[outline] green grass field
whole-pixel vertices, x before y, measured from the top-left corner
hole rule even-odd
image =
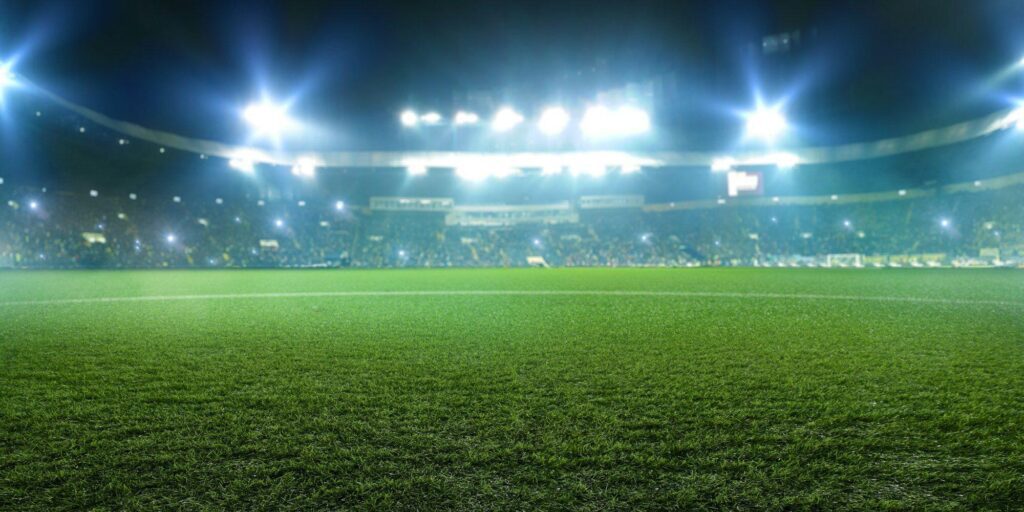
[[[1024,508],[1024,272],[986,270],[592,269],[586,270],[210,271],[0,273],[0,510],[162,509],[227,510],[449,509],[454,510],[824,509],[1003,510]]]

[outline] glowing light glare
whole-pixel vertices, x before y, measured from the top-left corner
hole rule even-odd
[[[14,75],[10,70],[8,64],[0,65],[0,89],[3,89],[13,84],[15,80]]]
[[[712,160],[711,168],[713,172],[726,172],[732,170],[736,164],[736,160],[731,157],[719,157]]]
[[[435,112],[429,112],[424,114],[419,118],[422,123],[429,125],[434,125],[438,124],[442,121],[442,117],[439,113]]]
[[[169,243],[174,243],[176,240],[176,236],[173,234],[168,234],[164,237],[168,244]]]
[[[760,107],[755,111],[746,115],[746,133],[747,137],[768,141],[772,141],[784,134],[788,127],[787,120],[778,107],[768,108]]]
[[[35,201],[30,201],[29,204],[29,208],[33,210],[39,209],[38,208],[39,206],[37,202]]]
[[[543,134],[551,136],[561,134],[566,128],[570,121],[570,115],[566,110],[560,107],[551,107],[544,110],[538,121],[537,127]]]
[[[316,174],[317,162],[311,158],[307,157],[301,157],[296,161],[291,170],[292,174],[298,177],[308,179],[314,178]]]
[[[5,89],[15,86],[17,83],[15,75],[11,70],[11,63],[0,63],[0,100],[2,100],[2,95]],[[42,114],[37,113],[37,117]]]
[[[580,123],[580,128],[584,135],[593,138],[604,138],[633,136],[645,133],[650,130],[650,119],[647,111],[631,106],[624,106],[614,110],[604,106],[599,105],[587,108]]]
[[[476,113],[463,111],[460,111],[455,114],[454,119],[454,123],[459,126],[468,125],[476,125],[479,121],[479,117]]]
[[[417,125],[419,118],[415,111],[409,110],[404,110],[400,115],[400,121],[403,126],[409,127],[413,127]]]
[[[779,153],[773,156],[774,162],[778,169],[783,170],[788,170],[794,168],[800,161],[799,157],[791,153]]]
[[[951,223],[950,219],[944,218],[940,220],[940,223],[941,227],[946,228],[950,227]]]
[[[253,174],[255,171],[255,165],[262,160],[262,154],[254,150],[245,149],[237,152],[229,159],[228,163],[230,168],[237,170],[246,174]]]
[[[549,164],[542,167],[541,172],[542,176],[553,176],[561,174],[563,171],[563,166],[556,164]]]
[[[572,166],[570,169],[570,174],[575,177],[582,175],[597,178],[603,177],[606,173],[606,168],[603,164],[593,163],[585,163]]]
[[[650,130],[650,119],[648,113],[641,109],[634,107],[627,106],[619,109],[616,115],[619,126],[619,132],[623,135],[637,135],[645,133]]]
[[[621,174],[633,174],[641,172],[641,166],[634,164],[625,164],[621,166]]]
[[[297,123],[292,119],[288,115],[286,106],[276,105],[267,101],[251,104],[244,109],[242,113],[242,117],[250,126],[256,135],[262,135],[277,136],[296,127]]]
[[[407,172],[409,176],[423,176],[427,174],[428,170],[427,166],[422,164],[411,164],[407,166]]]
[[[342,201],[336,201],[335,204],[335,209],[338,211],[343,211],[345,207],[345,203]]]
[[[504,107],[497,111],[492,121],[491,126],[492,130],[499,132],[506,132],[511,130],[521,123],[522,123],[524,119],[522,115],[517,112],[513,109],[508,107]]]
[[[282,219],[278,218],[279,219],[275,219],[274,224],[276,227],[280,228],[284,226],[284,222]]]

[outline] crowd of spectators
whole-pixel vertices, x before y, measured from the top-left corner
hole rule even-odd
[[[638,208],[580,210],[578,222],[491,227],[446,225],[444,212],[385,212],[331,202],[270,201],[248,198],[205,200],[172,200],[45,193],[6,188],[0,194],[0,267],[36,268],[317,267],[491,267],[528,266],[528,257],[540,257],[551,266],[641,266],[742,265],[766,263],[792,257],[821,257],[828,254],[853,253],[866,255],[943,254],[947,259],[977,257],[996,248],[1004,258],[1024,257],[1024,187],[876,202],[815,205],[726,206],[649,212]]]

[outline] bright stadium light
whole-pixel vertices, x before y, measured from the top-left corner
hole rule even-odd
[[[231,157],[228,162],[230,168],[237,170],[246,174],[253,174],[255,171],[255,164],[265,159],[263,154],[258,151],[250,149],[243,149],[235,152]]]
[[[588,107],[580,123],[580,128],[585,136],[593,138],[602,138],[625,137],[644,134],[650,130],[650,119],[647,111],[631,106],[624,106],[614,110],[602,105]]]
[[[949,228],[951,226],[951,222],[948,218],[944,218],[940,220],[940,223],[941,227],[945,228]]]
[[[646,133],[650,130],[650,121],[649,114],[645,111],[636,107],[626,106],[619,109],[616,113],[616,119],[619,124],[619,133],[624,136],[638,135]]]
[[[281,228],[284,226],[284,222],[282,219],[278,218],[276,220],[275,218],[274,224],[276,227]]]
[[[544,110],[537,123],[538,128],[543,134],[551,136],[557,135],[562,133],[568,125],[570,121],[570,115],[566,110],[560,107],[551,107]]]
[[[10,69],[10,64],[0,64],[0,91],[14,84],[15,82],[15,77],[13,73]]]
[[[429,112],[420,116],[420,121],[427,125],[436,125],[440,123],[443,119],[439,113],[435,112]]]
[[[310,179],[314,178],[316,174],[317,162],[311,158],[307,157],[301,157],[296,161],[291,170],[292,174],[298,177],[306,179]]]
[[[167,234],[165,237],[166,242],[169,243],[174,243],[176,240],[176,236],[173,234]]]
[[[403,126],[408,127],[413,127],[417,125],[419,121],[419,117],[415,111],[409,110],[404,110],[400,115],[400,121]]]
[[[491,128],[496,132],[506,132],[514,128],[524,120],[523,116],[510,107],[504,107],[497,111],[491,123]]]
[[[474,165],[466,165],[455,168],[455,172],[456,176],[467,181],[474,182],[482,181],[488,177],[490,173],[488,171],[485,167]]]
[[[641,166],[634,164],[623,164],[620,169],[622,174],[635,174],[641,172]]]
[[[476,125],[479,121],[479,117],[476,113],[464,111],[460,111],[455,114],[454,119],[454,123],[459,126],[468,125]]]
[[[427,166],[422,164],[409,164],[406,169],[409,176],[422,176],[427,174],[428,170]]]
[[[32,210],[37,210],[39,206],[38,203],[38,202],[33,200],[29,202],[29,208]]]
[[[16,85],[16,79],[14,74],[10,69],[10,63],[0,63],[0,102],[3,98],[3,94],[6,89]]]
[[[746,119],[746,136],[752,138],[770,142],[782,135],[788,128],[787,120],[778,107],[767,108],[765,107],[760,107],[755,111],[747,114]]]
[[[242,111],[242,117],[252,128],[256,136],[263,136],[278,137],[284,132],[292,130],[297,126],[297,122],[288,116],[287,106],[273,104],[265,100],[258,103],[251,104]]]
[[[335,209],[338,211],[343,211],[345,207],[345,203],[344,202],[340,200],[335,202]]]

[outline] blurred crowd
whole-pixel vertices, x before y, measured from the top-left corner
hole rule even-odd
[[[552,266],[668,266],[769,264],[792,257],[822,257],[829,254],[854,253],[865,255],[941,254],[948,262],[956,258],[1024,259],[1024,186],[1003,189],[866,203],[751,206],[728,205],[652,212],[634,208],[579,210],[579,222],[491,227],[446,225],[444,213],[375,211],[334,202],[269,201],[246,199],[175,200],[41,193],[9,188],[0,191],[0,267],[33,268],[322,267],[513,267],[542,262]]]

